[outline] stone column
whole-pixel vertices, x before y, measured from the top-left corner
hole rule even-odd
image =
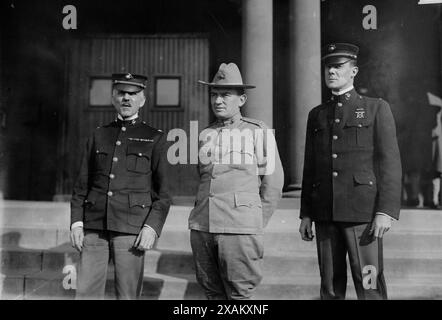
[[[0,202],[3,200],[6,185],[7,169],[7,158],[6,153],[7,153],[5,132],[6,122],[6,111],[4,107],[4,103],[3,84],[3,50],[3,35],[0,29]],[[2,213],[1,202],[0,205],[0,221],[2,218]],[[0,224],[1,225],[1,220]]]
[[[244,82],[256,85],[256,89],[247,90],[248,100],[243,114],[249,117],[264,121],[269,126],[273,127],[273,0],[243,0],[242,5],[242,66],[241,70]]]
[[[289,65],[290,83],[291,88],[290,93],[290,107],[291,109],[289,123],[290,123],[289,146],[290,164],[289,189],[298,189],[301,187],[305,145],[306,127],[308,112],[314,107],[321,103],[321,59],[320,61],[321,47],[320,0],[290,0],[289,16],[290,26],[290,61]]]

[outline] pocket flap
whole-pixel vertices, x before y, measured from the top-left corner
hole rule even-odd
[[[238,148],[234,149],[229,149],[228,152],[231,153],[235,153],[246,154],[250,156],[253,156],[254,155],[253,152],[247,150],[243,148]]]
[[[94,152],[97,154],[106,154],[106,155],[110,153],[111,153],[111,147],[107,146],[97,146]]]
[[[315,124],[313,128],[314,133],[320,132],[326,129],[326,124],[322,123],[319,123],[319,122]]]
[[[129,194],[129,205],[130,207],[139,206],[143,208],[151,206],[152,202],[151,196],[149,192],[145,193],[133,193]]]
[[[354,173],[354,180],[357,184],[364,185],[370,185],[370,186],[374,185],[375,181],[375,178],[373,174],[365,172]]]
[[[150,158],[149,148],[146,144],[140,143],[135,143],[137,144],[131,143],[130,143],[127,148],[127,154],[130,155],[135,155],[141,157],[145,157]]]
[[[93,190],[90,190],[85,200],[84,199],[84,204],[95,204],[97,199],[99,195],[99,193]]]
[[[312,188],[316,188],[320,186],[321,182],[316,182],[312,184]]]
[[[258,195],[253,193],[246,193],[240,192],[242,193],[236,193],[234,194],[235,202],[235,207],[243,206],[252,207],[253,205],[257,205],[257,207],[260,203],[260,199],[257,199]]]
[[[364,118],[360,119],[352,117],[346,120],[344,127],[367,127],[371,125],[371,123],[369,119]]]

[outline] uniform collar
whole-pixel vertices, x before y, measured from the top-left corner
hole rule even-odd
[[[138,113],[134,115],[125,119],[124,120],[120,114],[117,115],[117,119],[115,121],[118,125],[123,126],[134,125],[139,122],[139,118]]]
[[[337,92],[332,91],[332,95],[339,96],[343,95],[344,94],[353,90],[354,88],[353,84],[352,86],[351,86],[348,88],[341,90]]]
[[[234,124],[239,122],[242,118],[242,116],[240,112],[238,113],[232,117],[228,119],[217,119],[217,124],[221,126],[226,126]]]
[[[353,86],[345,90],[340,91],[341,94],[339,95],[335,94],[337,93],[332,92],[332,96],[330,100],[337,103],[338,102],[345,103],[357,97],[359,95],[358,94],[354,88]]]

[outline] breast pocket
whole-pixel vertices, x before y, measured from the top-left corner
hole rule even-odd
[[[222,159],[228,161],[230,167],[234,169],[246,170],[252,165],[255,163],[254,159],[254,155],[252,151],[248,151],[243,148],[240,148],[236,149],[231,149],[227,154],[227,159]]]
[[[350,119],[345,123],[344,128],[344,135],[348,146],[353,147],[369,147],[373,145],[373,122],[366,119],[360,119],[362,120],[354,119]]]
[[[133,172],[137,173],[146,174],[150,172],[151,158],[151,153],[152,145],[145,142],[138,142],[136,143],[130,142],[127,148],[127,170]]]

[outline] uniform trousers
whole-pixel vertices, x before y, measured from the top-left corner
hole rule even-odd
[[[133,248],[137,235],[109,231],[91,230],[86,229],[78,270],[76,299],[103,299],[105,294],[105,287],[107,276],[107,272],[110,259],[113,259],[115,271],[114,276],[115,293],[117,299],[137,299],[141,295],[144,273],[144,252]]]
[[[191,230],[191,244],[196,272],[197,280],[205,291],[206,297],[210,300],[233,300],[250,299],[255,289],[262,279],[263,240],[262,235],[248,234],[229,234],[211,233],[194,230]]]
[[[348,253],[350,267],[355,288],[358,299],[364,300],[381,299],[387,299],[387,292],[386,285],[383,273],[383,258],[382,239],[373,236],[368,233],[372,224],[368,223],[359,224],[339,222],[315,222],[315,227],[317,239],[317,247],[319,264],[321,279],[321,286],[320,293],[321,299],[345,299],[347,284],[347,268],[346,257]]]

